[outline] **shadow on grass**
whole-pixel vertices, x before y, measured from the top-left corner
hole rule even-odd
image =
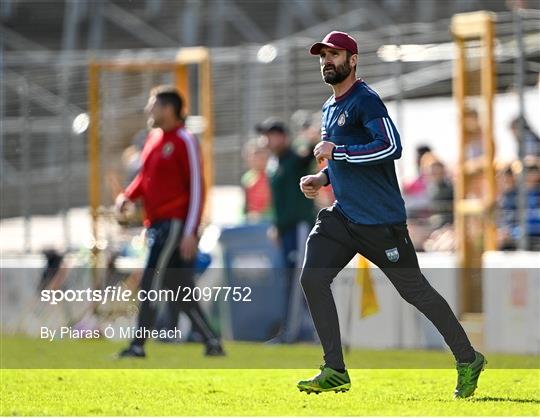
[[[538,399],[526,399],[514,398],[492,397],[487,396],[485,397],[480,397],[471,399],[472,401],[477,402],[511,402],[524,403],[539,404],[540,406],[540,400]]]

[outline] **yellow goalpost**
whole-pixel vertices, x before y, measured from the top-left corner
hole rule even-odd
[[[461,273],[462,312],[482,312],[481,276],[480,272],[483,252],[496,249],[496,228],[495,215],[496,191],[494,157],[493,103],[496,90],[494,52],[494,17],[492,13],[481,11],[454,15],[450,25],[456,48],[453,91],[458,113],[458,130],[459,152],[458,171],[456,181],[454,210],[458,252],[458,267]]]
[[[107,178],[118,172],[123,148],[129,146],[131,137],[145,130],[143,109],[150,88],[157,84],[173,84],[180,90],[185,99],[188,118],[198,116],[200,129],[198,133],[200,137],[204,167],[205,187],[207,194],[213,184],[214,167],[213,162],[213,138],[214,134],[213,95],[209,49],[201,47],[181,48],[173,59],[138,57],[133,58],[97,59],[91,61],[88,66],[88,87],[89,125],[88,142],[89,180],[88,184],[92,226],[93,254],[97,257],[100,250],[99,242],[104,236],[99,219],[107,213],[107,207],[112,204],[113,196],[119,187],[107,183]],[[205,209],[208,213],[208,203]],[[196,88],[190,90],[195,84]]]

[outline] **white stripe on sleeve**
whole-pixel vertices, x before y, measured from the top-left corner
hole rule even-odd
[[[386,135],[390,141],[390,147],[372,154],[355,156],[350,156],[343,152],[334,153],[334,160],[345,160],[349,162],[366,162],[379,160],[384,158],[393,153],[397,148],[396,142],[393,129],[391,123],[388,118],[382,118],[385,130]]]
[[[190,170],[190,194],[189,205],[184,228],[184,235],[195,233],[202,203],[202,177],[201,173],[197,139],[193,135],[181,127],[178,131],[179,136],[183,139],[186,145],[187,152]]]

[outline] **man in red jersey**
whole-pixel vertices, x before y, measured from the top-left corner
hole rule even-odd
[[[198,230],[204,202],[203,173],[198,140],[184,125],[182,97],[176,88],[169,86],[160,86],[152,89],[145,111],[149,115],[148,124],[153,128],[149,133],[141,155],[141,170],[124,192],[117,197],[116,206],[121,213],[131,201],[141,198],[144,206],[149,254],[141,282],[141,295],[148,295],[149,290],[170,289],[181,298],[177,301],[168,301],[173,318],[177,318],[181,309],[188,315],[194,328],[204,339],[207,355],[223,355],[224,353],[218,338],[211,328],[198,303],[193,300],[193,293],[182,289],[194,288],[193,267],[198,245]],[[137,332],[129,347],[119,353],[119,357],[145,357],[143,346],[155,322],[157,303],[142,297]],[[179,286],[181,291],[176,293]]]

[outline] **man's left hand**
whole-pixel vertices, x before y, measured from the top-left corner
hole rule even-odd
[[[198,246],[198,238],[194,235],[187,235],[183,236],[179,246],[180,253],[181,257],[185,260],[193,260],[196,254]]]
[[[327,141],[321,141],[315,146],[314,153],[318,163],[319,163],[323,162],[326,158],[326,160],[332,160],[332,152],[336,145],[334,143]]]

